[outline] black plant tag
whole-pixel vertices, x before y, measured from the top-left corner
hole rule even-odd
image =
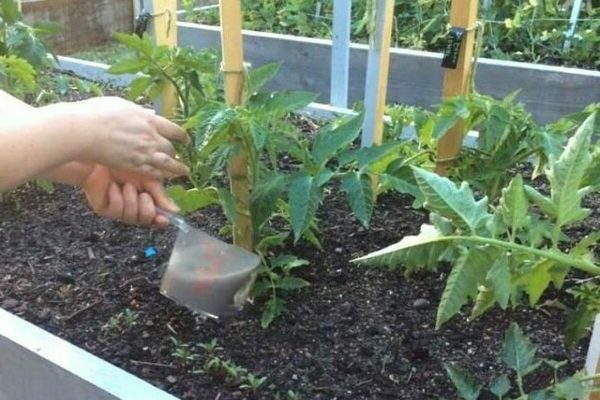
[[[145,32],[146,32],[150,21],[152,17],[151,13],[145,12],[141,12],[136,19],[135,26],[135,34],[141,38]]]
[[[442,61],[442,67],[449,69],[456,69],[458,62],[460,54],[466,31],[464,28],[454,27],[450,29]]]

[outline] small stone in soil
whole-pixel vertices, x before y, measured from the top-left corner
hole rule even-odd
[[[7,299],[2,302],[1,308],[8,310],[10,310],[17,307],[19,305],[19,301],[12,299],[8,298],[10,299]]]
[[[177,378],[174,376],[168,376],[166,379],[169,383],[173,384],[177,382]]]
[[[116,261],[114,257],[110,255],[105,255],[103,258],[105,264],[110,265],[112,265],[116,264]]]
[[[429,307],[430,305],[430,301],[426,299],[422,298],[418,299],[413,302],[413,307],[418,310],[421,310]]]

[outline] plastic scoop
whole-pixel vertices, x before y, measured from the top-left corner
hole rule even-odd
[[[178,228],[179,232],[166,270],[162,278],[160,290],[162,294],[174,301],[192,310],[213,317],[229,315],[241,309],[247,298],[256,276],[256,271],[260,263],[260,258],[251,252],[236,246],[231,245],[215,238],[189,225],[183,217],[163,209],[157,208],[157,212],[168,219],[170,223]]]

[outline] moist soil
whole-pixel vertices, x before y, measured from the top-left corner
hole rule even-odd
[[[229,319],[203,319],[159,294],[159,281],[177,233],[172,229],[152,230],[130,227],[93,215],[79,190],[62,187],[50,195],[31,185],[12,193],[0,203],[0,306],[183,399],[286,399],[290,390],[303,399],[449,399],[457,397],[442,364],[456,361],[486,383],[505,370],[497,360],[504,333],[511,321],[516,321],[538,346],[541,357],[571,360],[565,374],[584,366],[586,343],[566,350],[563,339],[564,312],[550,303],[558,294],[548,294],[545,306],[538,310],[523,307],[507,312],[494,311],[469,324],[463,314],[435,331],[435,313],[448,270],[420,274],[407,279],[401,271],[372,269],[351,264],[348,260],[397,241],[403,236],[417,232],[427,213],[412,208],[410,198],[384,195],[377,206],[372,227],[364,230],[352,217],[343,196],[334,190],[329,194],[320,213],[323,251],[302,245],[284,250],[310,261],[310,266],[299,272],[312,286],[287,297],[289,310],[266,329],[260,328],[260,300]],[[202,370],[209,356],[199,345],[216,338],[221,348],[219,356],[268,379],[256,393],[242,389],[224,376]],[[210,209],[190,216],[191,223],[215,235],[225,220],[218,210]],[[171,354],[176,350],[171,338],[188,345],[198,358],[186,363]],[[583,234],[600,227],[600,217],[597,210],[575,234]],[[110,324],[110,319],[128,309],[138,316],[133,323]],[[529,387],[539,387],[550,379],[550,371],[543,371],[528,381]],[[159,252],[154,258],[145,258],[143,249],[153,245]]]

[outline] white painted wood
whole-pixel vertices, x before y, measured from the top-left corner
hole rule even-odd
[[[350,0],[334,0],[333,17],[333,26],[332,49],[330,101],[333,106],[346,108],[348,105],[348,91],[350,67],[350,58],[352,3]]]
[[[593,328],[593,332],[591,337],[586,360],[585,369],[587,375],[596,375],[596,371],[598,363],[600,360],[600,314],[596,316]]]
[[[379,91],[381,75],[380,65],[383,54],[383,43],[384,41],[386,12],[388,0],[375,0],[375,21],[374,32],[370,35],[370,40],[367,64],[364,105],[365,113],[365,119],[361,145],[364,147],[371,147],[375,142],[375,131],[378,117],[377,112],[378,101],[381,94]]]
[[[0,309],[0,374],[0,400],[79,400],[83,399],[106,400],[176,400],[178,399],[142,380],[31,324],[20,318]]]
[[[564,50],[568,50],[571,45],[571,41],[575,34],[577,24],[582,7],[582,0],[574,0],[571,14],[569,22],[569,26],[568,30],[566,34],[566,39],[564,45]]]

